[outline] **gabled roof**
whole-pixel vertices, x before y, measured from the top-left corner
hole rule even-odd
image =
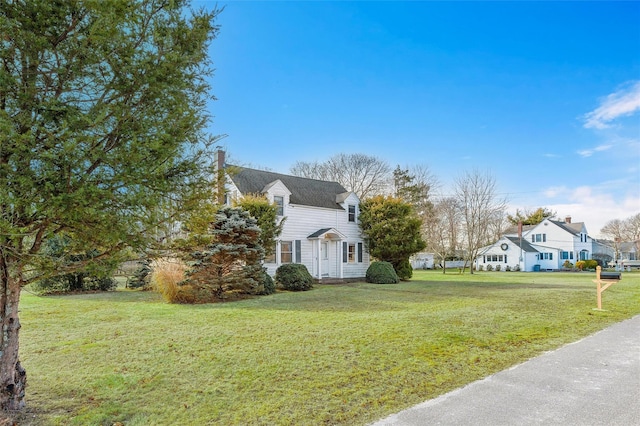
[[[517,247],[521,248],[525,252],[529,252],[538,253],[539,251],[524,238],[520,238],[516,236],[504,236],[496,242],[490,245],[483,247],[479,249],[478,254],[484,254],[492,249],[501,246],[500,242],[506,239],[512,243]]]
[[[538,250],[533,247],[527,240],[523,238],[513,237],[508,236],[506,238],[524,251],[527,252],[538,252]]]
[[[291,193],[289,199],[290,203],[294,204],[326,208],[344,210],[337,202],[337,196],[346,192],[346,190],[340,183],[305,178],[249,168],[234,166],[229,166],[228,173],[230,178],[242,194],[258,194],[263,192],[267,186],[275,181],[280,180],[287,188]]]
[[[550,220],[548,221],[558,226],[568,232],[574,235],[577,235],[581,233],[584,226],[583,222],[568,223],[564,221],[558,221]]]
[[[518,233],[518,226],[516,225],[506,229],[504,232],[505,235],[517,235]],[[523,234],[527,233],[529,231],[538,225],[524,225],[523,224],[522,229]]]
[[[322,228],[308,236],[307,238],[310,239],[320,239],[324,238],[328,235],[331,236],[335,235],[338,239],[346,239],[346,236],[334,228]]]
[[[636,244],[633,242],[623,242],[619,243],[619,251],[624,252],[635,252],[636,250]]]

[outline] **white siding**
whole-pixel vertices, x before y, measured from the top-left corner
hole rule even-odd
[[[356,205],[356,218],[359,213],[358,208],[359,200],[355,195],[351,195],[341,204],[344,210],[289,204],[290,191],[279,181],[267,189],[266,196],[272,202],[275,195],[284,196],[284,220],[283,233],[279,236],[278,241],[300,241],[301,253],[300,263],[304,264],[312,275],[317,278],[325,277],[342,278],[360,278],[365,276],[370,262],[369,254],[364,249],[364,244],[357,221],[350,223],[348,213],[348,205]],[[327,270],[318,271],[320,253],[318,240],[307,238],[319,230],[327,228],[333,228],[346,238],[341,240],[335,239],[325,239],[321,241],[327,242],[329,258]],[[342,244],[344,242],[357,244],[362,242],[362,262],[353,263],[343,263]],[[278,244],[276,263],[269,263],[265,264],[268,273],[273,276],[280,263],[280,248]],[[237,190],[232,185],[229,190]],[[295,245],[294,247],[294,262],[295,260]]]
[[[312,275],[317,276],[317,264],[319,255],[317,245],[317,241],[308,239],[310,235],[321,229],[328,228],[334,228],[346,237],[345,241],[349,243],[363,243],[358,224],[353,222],[348,222],[348,214],[346,210],[327,209],[296,205],[289,205],[286,211],[286,218],[282,233],[279,239],[284,241],[301,240],[302,256],[301,263],[305,264]],[[329,241],[329,277],[340,277],[340,268],[342,264],[342,278],[364,277],[369,264],[369,257],[367,252],[363,253],[363,263],[342,263],[342,252],[341,241]]]

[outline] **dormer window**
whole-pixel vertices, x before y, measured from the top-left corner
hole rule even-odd
[[[351,222],[355,222],[356,220],[356,206],[354,205],[348,205],[348,221]]]
[[[276,204],[277,210],[277,215],[280,216],[284,216],[284,197],[282,196],[274,196],[274,203]]]

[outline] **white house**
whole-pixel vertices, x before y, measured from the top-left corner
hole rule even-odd
[[[300,263],[305,265],[313,277],[320,279],[364,279],[370,261],[358,223],[359,207],[359,199],[355,193],[349,192],[339,183],[311,179],[225,164],[224,151],[218,151],[215,159],[217,168],[225,170],[226,180],[224,187],[225,202],[229,204],[245,195],[252,194],[263,194],[271,202],[277,204],[279,219],[284,221],[283,231],[278,239],[274,256],[265,260],[265,266],[269,274],[274,275],[278,266],[287,263]]]
[[[547,219],[536,225],[527,227],[520,231],[506,234],[495,243],[482,249],[475,261],[476,268],[482,266],[484,270],[490,264],[494,269],[499,264],[504,271],[508,265],[511,270],[518,269],[524,271],[553,270],[562,268],[566,260],[573,264],[580,260],[590,260],[594,252],[595,240],[589,237],[584,223],[572,223],[569,216],[564,221],[559,221]]]

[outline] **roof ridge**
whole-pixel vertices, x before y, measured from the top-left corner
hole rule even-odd
[[[250,170],[263,173],[267,173],[275,175],[283,176],[291,178],[302,179],[319,182],[327,183],[336,183],[342,185],[339,181],[327,180],[312,178],[277,172],[266,170],[259,169],[251,167],[242,166],[227,164],[226,167],[234,167],[234,168]],[[345,192],[352,192],[347,190],[345,188]]]

